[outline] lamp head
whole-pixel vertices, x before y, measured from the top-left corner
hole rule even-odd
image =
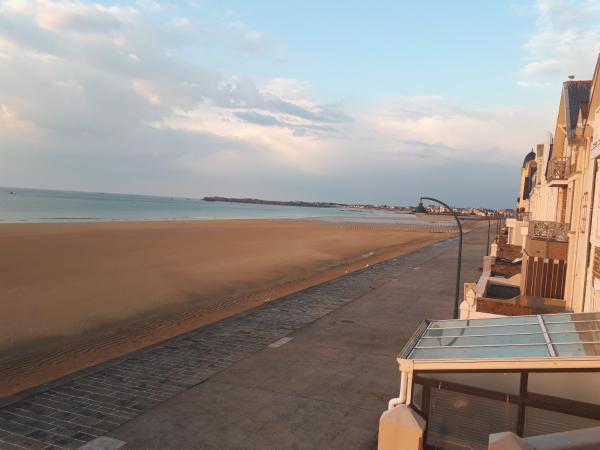
[[[420,201],[418,205],[415,208],[415,213],[421,213],[426,214],[427,212],[427,211],[424,206],[422,201]]]

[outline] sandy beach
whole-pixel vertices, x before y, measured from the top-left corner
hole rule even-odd
[[[171,337],[310,286],[449,237],[448,233],[408,230],[400,225],[355,223],[345,224],[295,220],[227,220],[209,221],[10,224],[0,224],[0,272],[2,276],[0,302],[0,398]]]

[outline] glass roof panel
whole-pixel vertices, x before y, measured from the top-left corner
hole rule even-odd
[[[446,347],[472,345],[499,345],[522,344],[545,344],[546,342],[543,333],[536,334],[513,334],[478,336],[439,337],[423,337],[416,346],[420,348],[427,347]]]
[[[572,332],[595,331],[600,331],[600,322],[563,322],[561,323],[546,323],[546,328],[549,333],[566,332]]]
[[[542,315],[545,323],[565,322],[582,321],[589,321],[600,320],[600,313],[596,312],[590,313],[563,314],[548,314]]]
[[[527,357],[550,357],[547,345],[513,345],[511,346],[488,346],[460,347],[443,347],[430,349],[426,348],[415,348],[410,355],[408,359],[433,359],[437,360],[444,359],[448,360],[457,359],[483,359],[504,358]]]
[[[458,328],[438,328],[436,323],[432,323],[425,333],[425,336],[437,337],[442,336],[461,336],[484,335],[510,335],[518,333],[541,333],[542,331],[539,323],[534,324],[520,325],[495,326],[491,327],[487,326],[481,326]]]
[[[600,331],[584,331],[580,332],[554,333],[549,333],[550,340],[553,344],[566,343],[572,343],[595,342],[600,342]]]
[[[585,344],[579,343],[577,344],[555,344],[554,346],[557,356],[562,357],[592,356],[598,356],[600,353],[600,343],[595,343]]]
[[[538,324],[537,316],[507,316],[504,317],[480,319],[458,320],[443,320],[434,322],[437,328],[457,328],[472,326],[502,326],[507,325],[530,324]]]
[[[425,327],[419,328],[418,334],[410,340],[411,344],[404,349],[402,358],[418,360],[502,359],[570,357],[590,356],[600,360],[600,313],[581,313],[577,314],[558,314],[538,316],[524,316],[478,319],[433,321]]]

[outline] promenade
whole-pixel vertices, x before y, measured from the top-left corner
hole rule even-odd
[[[163,343],[0,402],[0,449],[23,449],[79,448],[99,436],[106,436],[125,443],[123,449],[253,448],[304,449],[313,448],[372,448],[376,446],[378,420],[389,399],[398,394],[399,374],[395,357],[423,318],[449,318],[452,310],[456,263],[457,239],[451,239],[300,292]],[[465,235],[462,272],[465,280],[477,279],[485,250],[487,227],[482,227]]]

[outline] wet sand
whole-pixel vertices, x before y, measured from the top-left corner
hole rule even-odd
[[[131,222],[48,224],[1,224],[0,229],[0,398],[160,341],[305,288],[449,237],[447,233],[408,230],[403,226],[384,224],[338,224],[315,221],[280,220],[231,220],[223,221]]]

